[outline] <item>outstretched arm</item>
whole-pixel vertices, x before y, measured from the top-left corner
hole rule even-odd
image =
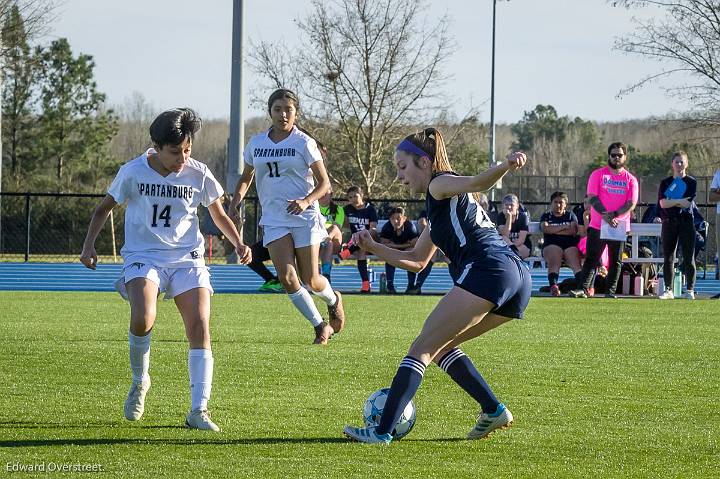
[[[422,233],[413,248],[405,251],[390,248],[374,241],[369,231],[363,230],[353,235],[353,240],[360,248],[377,256],[387,262],[397,267],[416,273],[422,271],[433,256],[437,249],[430,239],[430,232],[427,227]]]
[[[454,176],[448,175],[437,177],[431,182],[429,187],[431,195],[437,199],[449,198],[459,194],[485,191],[491,188],[509,171],[514,171],[522,167],[527,162],[527,156],[521,152],[515,152],[508,155],[505,162],[491,167],[485,171],[475,176]]]
[[[95,248],[95,242],[107,219],[112,209],[117,203],[112,196],[106,195],[95,210],[92,217],[85,239],[80,259],[83,265],[90,269],[96,269],[97,263],[97,254]]]

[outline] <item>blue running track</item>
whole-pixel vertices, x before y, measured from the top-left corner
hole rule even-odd
[[[97,270],[93,271],[87,269],[80,264],[62,263],[0,263],[0,291],[85,291],[114,292],[113,282],[119,277],[122,268],[121,264],[100,264]],[[246,266],[228,265],[210,265],[212,286],[217,293],[255,293],[263,282],[259,277]],[[355,292],[359,290],[360,282],[356,267],[348,265],[333,268],[332,276],[333,286],[343,292]],[[435,267],[422,289],[424,293],[443,293],[449,290],[452,284],[446,267]],[[720,293],[720,281],[698,278],[696,291],[704,296],[713,296]],[[546,270],[539,268],[532,269],[533,291],[537,292],[540,287],[547,284]],[[404,291],[407,284],[407,277],[405,271],[397,270],[395,284],[398,293]],[[384,268],[374,267],[373,291],[378,291],[379,277]],[[561,280],[571,275],[568,269],[562,269]]]

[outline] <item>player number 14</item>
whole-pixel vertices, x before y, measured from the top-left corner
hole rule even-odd
[[[152,227],[158,227],[157,220],[159,219],[165,221],[163,227],[170,227],[170,218],[171,220],[170,211],[170,205],[166,205],[158,215],[158,204],[153,204],[153,210]]]

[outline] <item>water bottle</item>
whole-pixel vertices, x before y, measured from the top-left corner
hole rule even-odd
[[[659,275],[658,280],[657,292],[655,293],[658,295],[663,294],[665,290],[665,286],[664,277],[661,275]]]
[[[673,284],[673,291],[674,297],[680,297],[682,290],[682,277],[680,269],[676,268],[675,271],[674,279]]]
[[[637,296],[643,296],[644,292],[644,279],[642,275],[637,275],[634,279],[634,295]]]
[[[622,274],[622,294],[625,295],[629,295],[630,293],[630,275],[627,271]]]
[[[379,290],[380,294],[386,294],[387,292],[387,284],[386,273],[382,272],[380,276],[379,285]]]

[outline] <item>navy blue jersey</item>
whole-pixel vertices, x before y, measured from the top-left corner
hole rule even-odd
[[[661,199],[675,199],[690,198],[691,202],[695,200],[697,189],[697,180],[693,177],[687,175],[681,178],[675,178],[672,176],[666,178],[661,181],[658,192],[658,204]],[[661,207],[659,212],[662,219],[669,219],[687,215],[692,216],[692,207],[686,208],[675,207],[665,208]]]
[[[510,240],[514,241],[519,238],[520,231],[529,231],[529,216],[527,212],[519,211],[517,218],[513,222],[510,229]],[[504,214],[500,213],[499,212],[496,223],[498,227],[505,225],[506,218]],[[530,249],[533,247],[529,235],[526,235],[524,245]]]
[[[369,228],[371,222],[377,223],[378,219],[377,211],[373,205],[368,203],[363,207],[358,209],[351,205],[344,206],[345,211],[345,215],[349,224],[351,233],[355,233]]]
[[[462,194],[445,199],[437,200],[431,195],[429,188],[426,194],[426,207],[430,229],[430,236],[433,243],[450,259],[449,270],[451,276],[455,281],[461,275],[466,265],[487,256],[492,253],[499,252],[514,255],[498,233],[488,215],[471,194]],[[453,173],[445,172],[433,175],[433,178],[440,175]]]
[[[551,226],[567,226],[573,223],[578,223],[578,219],[573,212],[566,210],[564,214],[560,216],[557,216],[551,211],[546,212],[541,216],[540,223],[546,222]],[[562,241],[573,237],[568,235],[562,235],[545,233],[544,236],[545,241]]]
[[[380,233],[380,238],[384,238],[396,244],[404,244],[419,236],[417,229],[411,220],[406,220],[398,234],[390,221],[384,224]]]

